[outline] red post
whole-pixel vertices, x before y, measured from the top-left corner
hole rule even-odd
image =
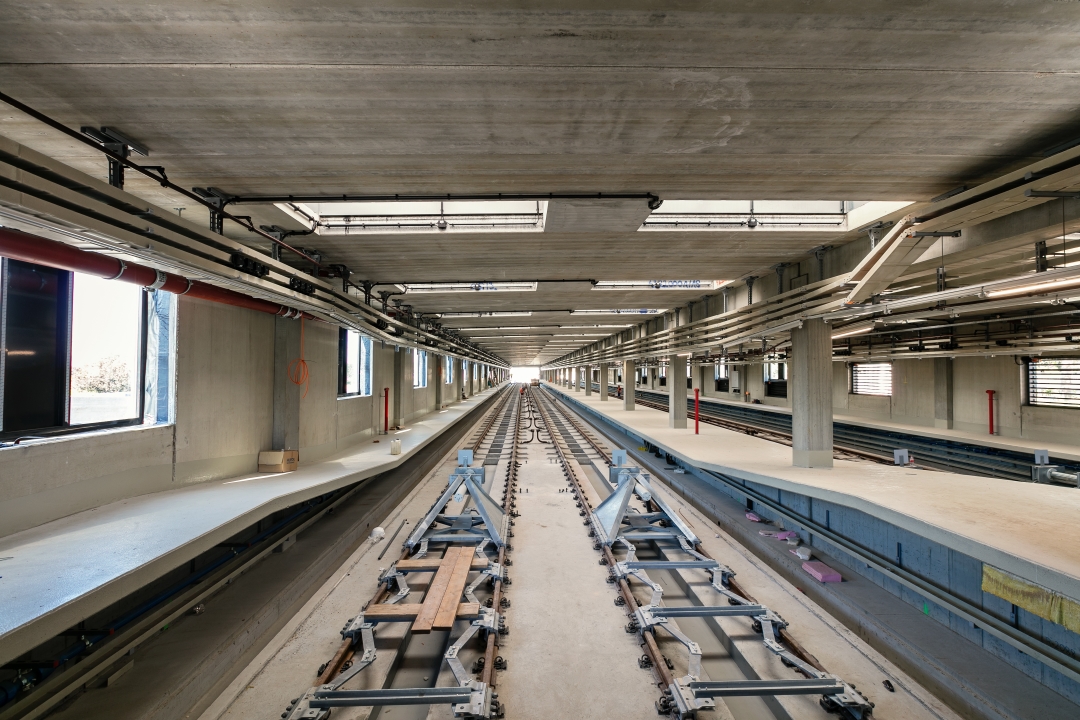
[[[695,387],[694,391],[695,395],[694,397],[695,403],[695,434],[699,434],[699,420],[700,416],[699,409],[700,405],[699,404],[700,389]]]
[[[384,434],[388,434],[389,426],[389,388],[384,388]]]
[[[988,402],[989,434],[994,436],[994,400],[995,390],[986,390],[988,397]]]

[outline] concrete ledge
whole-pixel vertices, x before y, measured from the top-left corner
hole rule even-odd
[[[469,419],[500,391],[495,387],[443,411],[430,413],[379,444],[369,443],[288,474],[251,474],[135,497],[79,513],[0,539],[0,557],[5,557],[0,584],[0,663],[9,661],[194,558],[271,513],[364,480],[401,465],[453,425]],[[390,456],[388,439],[402,439],[402,455]]]
[[[1073,598],[1080,598],[1080,558],[1074,550],[1080,543],[1080,528],[1074,520],[1080,513],[1080,493],[1076,489],[866,463],[837,460],[831,469],[793,467],[790,447],[710,425],[701,425],[701,434],[667,428],[667,413],[642,407],[630,413],[611,403],[601,407],[597,401],[568,393],[548,383],[544,385],[581,410],[595,414],[630,435],[649,442],[689,465],[855,509]]]

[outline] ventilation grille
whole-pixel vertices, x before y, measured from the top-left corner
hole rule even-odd
[[[1028,364],[1028,379],[1029,403],[1033,405],[1068,407],[1080,407],[1080,358],[1058,358],[1042,360]]]
[[[857,363],[852,366],[852,390],[854,394],[865,395],[892,396],[892,368],[890,363]]]

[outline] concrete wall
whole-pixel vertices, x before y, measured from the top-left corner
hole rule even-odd
[[[70,514],[133,496],[257,471],[257,453],[271,448],[273,426],[274,316],[181,296],[177,320],[175,424],[137,427],[76,435],[0,450],[0,537]],[[310,373],[309,388],[300,405],[300,462],[314,462],[373,436],[383,423],[382,388],[391,388],[391,406],[395,402],[394,365],[397,354],[404,363],[400,403],[404,423],[436,410],[436,366],[442,356],[429,353],[428,387],[413,389],[411,351],[374,341],[372,397],[337,397],[338,328],[315,322],[305,324],[305,357]],[[462,382],[459,361],[455,364],[454,382],[442,387],[442,405],[460,401]]]

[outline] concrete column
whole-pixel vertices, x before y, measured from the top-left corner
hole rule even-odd
[[[648,373],[647,382],[647,387],[651,390],[655,390],[657,386],[658,369],[655,367],[649,367],[647,373]]]
[[[584,368],[584,392],[587,397],[592,395],[592,366],[587,364]]]
[[[694,388],[700,391],[702,396],[704,396],[702,379],[703,377],[703,368],[699,365],[692,365],[691,372],[691,387],[689,395],[692,397]]]
[[[394,359],[394,378],[391,390],[391,415],[390,422],[392,427],[401,427],[404,422],[405,407],[404,398],[406,390],[411,393],[412,389],[412,354],[407,348],[396,348]]]
[[[672,355],[668,357],[667,380],[667,386],[669,397],[669,428],[687,428],[687,405],[686,366],[687,358],[679,355]]]
[[[829,325],[821,319],[803,321],[803,327],[792,331],[792,349],[789,362],[789,394],[792,400],[793,454],[793,465],[799,467],[833,467],[832,360],[832,343]]]
[[[934,358],[934,421],[935,427],[945,429],[952,429],[954,425],[953,396],[953,358]]]
[[[608,381],[609,373],[609,367],[607,363],[599,363],[600,398],[601,402],[609,399],[609,385]]]
[[[288,372],[289,363],[300,357],[300,341],[301,331],[300,322],[290,318],[276,317],[275,322],[274,377],[272,449],[281,450],[300,450],[300,404],[303,387],[295,384],[289,379]]]
[[[634,360],[625,360],[623,366],[624,410],[634,410],[635,406],[636,374],[636,369]]]
[[[445,360],[443,356],[433,354],[429,354],[430,361],[435,361],[435,367],[434,379],[435,385],[435,410],[441,410],[444,402],[445,372]]]

